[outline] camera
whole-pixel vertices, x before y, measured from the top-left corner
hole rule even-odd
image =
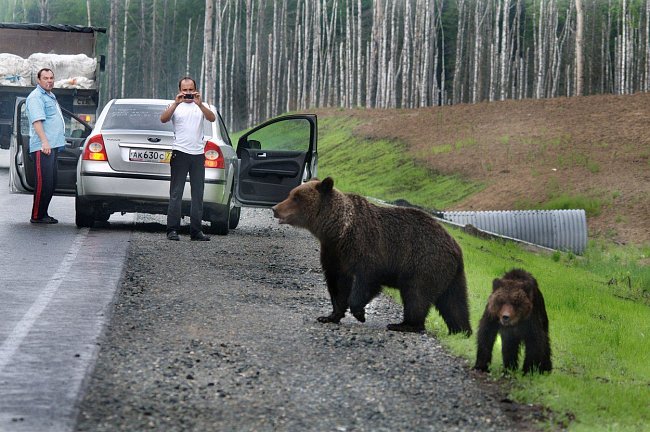
[[[186,99],[194,99],[194,94],[190,94],[186,93],[187,94],[184,94],[183,98]]]

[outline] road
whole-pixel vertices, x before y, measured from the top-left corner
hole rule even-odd
[[[60,221],[55,225],[34,225],[29,222],[32,196],[8,193],[8,169],[0,168],[0,284],[0,431],[67,431],[72,429],[76,412],[75,406],[99,351],[98,338],[103,331],[122,270],[134,223],[132,215],[113,217],[109,228],[78,229],[74,222],[74,199],[70,197],[54,197],[49,212]]]

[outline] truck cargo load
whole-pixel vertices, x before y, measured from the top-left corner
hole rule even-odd
[[[0,149],[8,149],[13,120],[16,97],[26,97],[36,87],[38,70],[45,68],[51,69],[55,76],[54,92],[60,105],[89,123],[93,125],[100,106],[99,88],[101,72],[104,66],[104,56],[96,54],[97,33],[106,33],[106,28],[66,25],[0,23]]]

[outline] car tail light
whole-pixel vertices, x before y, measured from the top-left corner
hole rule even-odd
[[[224,169],[225,165],[224,157],[220,148],[217,144],[212,141],[208,140],[204,148],[205,160],[204,166],[207,168],[219,168]]]
[[[108,159],[102,135],[101,134],[93,136],[89,139],[84,148],[82,156],[82,160],[107,161]]]

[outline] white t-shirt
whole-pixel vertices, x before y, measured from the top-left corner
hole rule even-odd
[[[204,116],[199,107],[193,101],[192,103],[182,102],[176,108],[171,119],[174,126],[175,136],[173,146],[173,150],[178,150],[188,154],[202,154],[204,151],[203,133],[204,121]]]

